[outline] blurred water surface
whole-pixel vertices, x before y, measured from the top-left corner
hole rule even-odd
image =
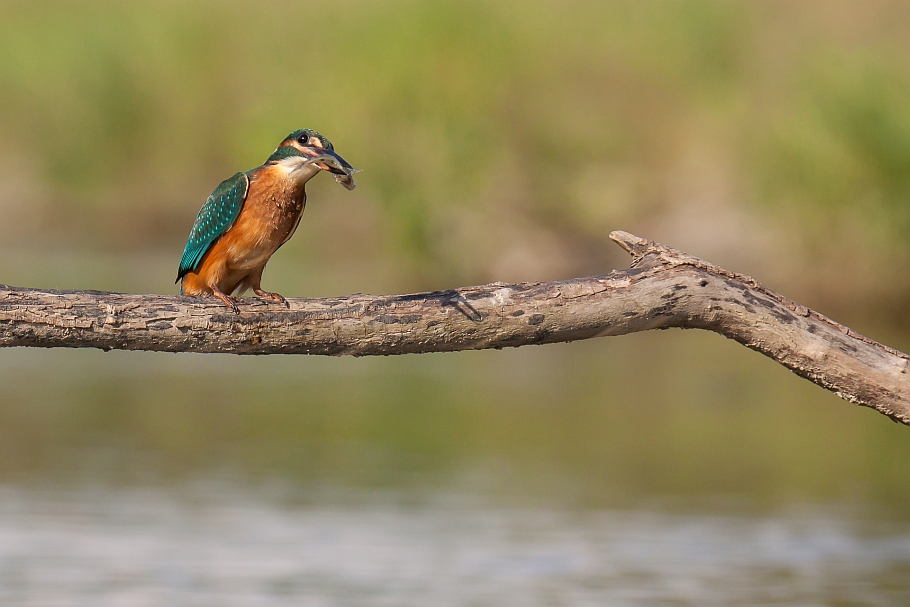
[[[143,490],[85,490],[73,492],[0,489],[0,600],[8,606],[92,606],[399,605],[425,606],[488,605],[527,607],[538,605],[609,606],[682,605],[837,605],[902,606],[910,600],[910,526],[854,523],[822,510],[761,517],[689,515],[642,511],[580,511],[512,507],[466,496],[438,494],[427,501],[404,494],[305,491],[294,496],[245,492],[211,483],[168,492]]]

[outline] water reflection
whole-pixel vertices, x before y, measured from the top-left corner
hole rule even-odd
[[[552,508],[517,508],[480,498],[438,493],[426,500],[395,492],[301,492],[296,498],[201,484],[180,489],[27,490],[8,487],[0,491],[0,599],[4,605],[413,605],[417,606],[478,605],[654,605],[807,604],[906,605],[910,599],[910,526],[858,524],[824,511],[757,517],[670,514],[644,511],[581,511]]]
[[[0,483],[166,483],[227,473],[259,483],[265,480],[395,489],[457,487],[481,494],[553,500],[564,505],[601,509],[637,507],[668,496],[689,507],[730,500],[759,511],[795,503],[864,503],[906,520],[910,513],[910,445],[906,429],[876,413],[845,402],[733,342],[700,332],[659,333],[512,350],[382,358],[246,357],[26,349],[0,351]]]

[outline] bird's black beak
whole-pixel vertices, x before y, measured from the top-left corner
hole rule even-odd
[[[314,164],[321,169],[331,172],[335,175],[335,181],[349,190],[353,190],[357,186],[352,176],[360,170],[354,168],[345,160],[333,151],[324,148],[312,147],[307,149],[312,156],[307,160],[307,164]]]
[[[350,164],[334,151],[323,148],[313,147],[309,149],[313,155],[307,162],[307,164],[314,164],[321,169],[328,171],[336,175],[347,176],[353,175],[357,170],[353,168]]]

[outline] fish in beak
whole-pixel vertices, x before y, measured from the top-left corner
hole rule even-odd
[[[357,186],[352,176],[361,170],[355,169],[346,161],[332,150],[316,148],[312,148],[316,155],[307,160],[305,164],[314,164],[321,169],[329,172],[335,175],[336,182],[342,185],[348,190],[352,190]]]

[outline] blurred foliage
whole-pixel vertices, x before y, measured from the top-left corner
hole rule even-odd
[[[261,163],[285,134],[303,125],[322,131],[349,162],[364,169],[352,194],[321,177],[310,184],[310,207],[297,235],[270,263],[265,286],[291,296],[429,289],[487,280],[542,280],[605,272],[628,261],[606,238],[611,229],[630,230],[746,273],[891,345],[906,348],[910,318],[910,205],[910,34],[910,4],[898,1],[745,1],[343,0],[332,2],[0,2],[0,283],[175,293],[172,281],[184,240],[201,202],[221,179]],[[753,355],[712,338],[662,335],[536,350],[547,354],[487,353],[377,361],[234,361],[229,382],[197,357],[180,358],[186,369],[157,368],[154,356],[81,353],[4,353],[4,362],[32,361],[23,371],[7,371],[0,416],[1,478],[56,470],[109,449],[152,453],[155,469],[198,470],[227,461],[266,474],[359,477],[460,470],[475,460],[507,462],[499,480],[549,470],[544,484],[577,475],[581,501],[609,502],[602,494],[743,493],[756,500],[836,499],[867,493],[883,503],[907,506],[906,431],[869,412],[855,410]],[[274,368],[319,369],[310,379],[268,375]],[[79,373],[59,374],[65,358]]]
[[[614,257],[605,235],[613,228],[635,229],[722,262],[728,259],[847,314],[889,300],[889,320],[902,323],[909,283],[876,262],[882,254],[907,257],[910,120],[903,110],[908,91],[906,18],[910,10],[904,3],[603,2],[379,1],[342,0],[325,5],[283,1],[266,11],[250,3],[0,3],[0,176],[0,207],[20,222],[5,222],[9,237],[34,242],[35,231],[51,242],[112,252],[141,246],[178,251],[200,202],[225,175],[257,165],[286,133],[302,124],[322,130],[364,174],[345,211],[365,218],[332,223],[333,258],[383,259],[401,269],[400,280],[413,286],[462,280],[543,278],[603,270]],[[345,191],[316,182],[313,208],[292,255],[305,259],[327,245],[317,235]],[[830,276],[805,280],[803,269],[828,259],[835,264]],[[835,278],[853,272],[866,276],[858,288]],[[364,230],[376,235],[369,247],[357,247]]]

